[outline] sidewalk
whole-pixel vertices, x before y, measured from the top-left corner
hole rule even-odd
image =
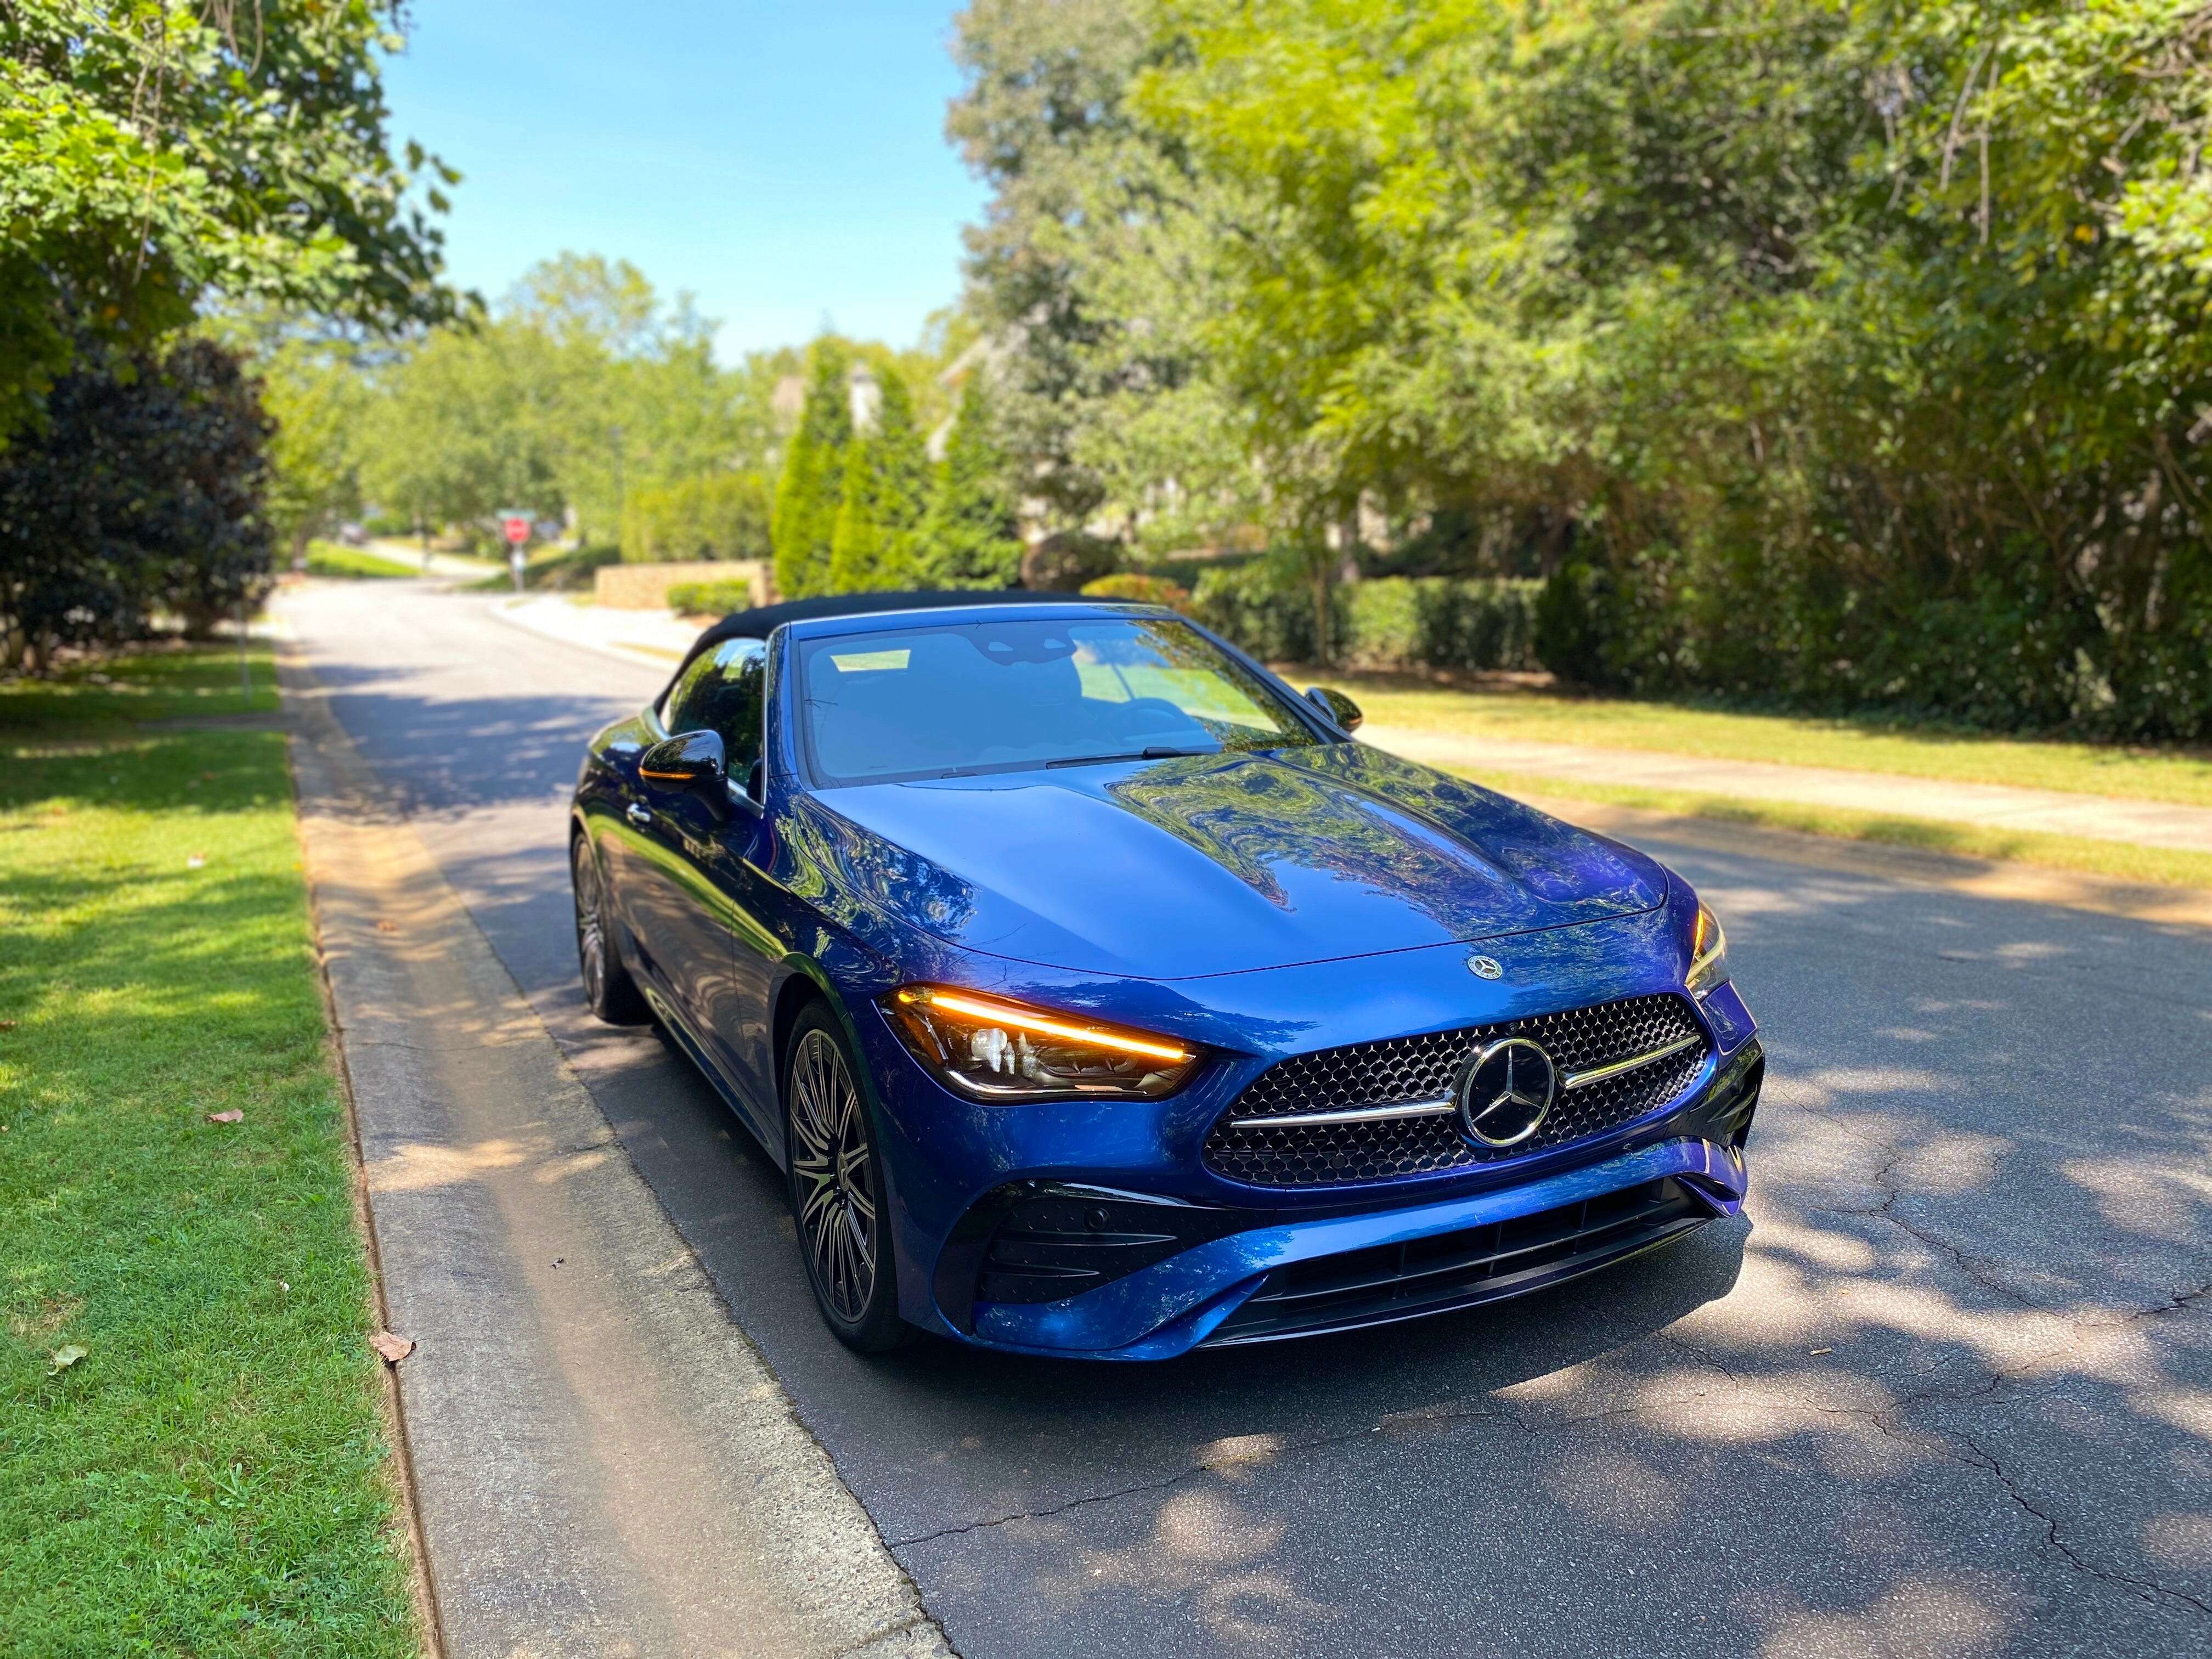
[[[1947,782],[1884,774],[1498,738],[1462,737],[1370,725],[1360,731],[1362,739],[1395,754],[1431,765],[1533,775],[1589,782],[1797,803],[2006,830],[2075,836],[2198,853],[2212,853],[2212,808],[1993,785]]]
[[[381,1298],[389,1327],[416,1344],[395,1368],[402,1440],[431,1590],[432,1652],[451,1659],[589,1659],[617,1654],[705,1659],[947,1659],[951,1650],[866,1515],[744,1333],[438,866],[337,722],[296,647],[279,658],[317,935],[352,1107]]]
[[[543,594],[503,599],[495,604],[493,613],[501,621],[539,635],[607,653],[626,659],[672,670],[702,631],[667,611],[628,611],[579,604],[567,595]]]

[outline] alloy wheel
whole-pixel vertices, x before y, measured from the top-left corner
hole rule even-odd
[[[842,1055],[826,1032],[808,1030],[793,1055],[791,1085],[792,1157],[799,1224],[821,1294],[831,1310],[848,1324],[860,1322],[874,1293],[878,1261],[878,1220],[863,1105]]]
[[[596,862],[588,846],[580,840],[575,846],[573,860],[573,885],[580,965],[587,999],[595,1008],[605,1001],[607,942],[599,900],[599,885]]]

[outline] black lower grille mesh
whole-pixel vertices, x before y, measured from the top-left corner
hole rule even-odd
[[[1394,1245],[1376,1247],[1279,1268],[1206,1340],[1206,1346],[1229,1346],[1408,1318],[1503,1298],[1590,1270],[1683,1234],[1711,1219],[1713,1212],[1673,1179],[1662,1180],[1510,1221]]]
[[[1685,997],[1662,994],[1489,1025],[1348,1046],[1285,1059],[1261,1075],[1214,1124],[1202,1148],[1207,1167],[1229,1178],[1260,1186],[1292,1188],[1354,1183],[1517,1158],[1568,1144],[1631,1121],[1674,1097],[1688,1086],[1710,1053],[1710,1044]],[[1674,1056],[1581,1088],[1560,1092],[1536,1135],[1510,1148],[1489,1148],[1462,1137],[1455,1115],[1384,1120],[1346,1125],[1231,1127],[1230,1120],[1304,1114],[1443,1098],[1452,1093],[1464,1064],[1478,1048],[1507,1035],[1530,1037],[1549,1051],[1562,1073],[1595,1067],[1692,1037],[1697,1041]]]

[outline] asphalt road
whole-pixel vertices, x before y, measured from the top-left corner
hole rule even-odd
[[[293,594],[286,612],[350,734],[413,810],[421,833],[961,1653],[973,1659],[1038,1655],[2200,1655],[2212,1648],[2212,936],[1654,842],[1718,908],[1771,1057],[1747,1218],[1553,1294],[1383,1331],[1127,1368],[1012,1360],[936,1344],[877,1362],[846,1354],[812,1313],[773,1169],[684,1063],[651,1034],[599,1027],[581,1008],[573,962],[562,806],[586,734],[655,693],[662,676],[502,625],[478,599],[361,582]]]

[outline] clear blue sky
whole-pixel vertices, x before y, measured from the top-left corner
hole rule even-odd
[[[720,356],[809,339],[828,315],[843,333],[911,344],[927,315],[957,293],[960,226],[978,215],[984,194],[942,137],[944,107],[959,84],[946,51],[953,0],[673,0],[618,6],[574,0],[419,0],[407,52],[385,66],[395,144],[413,137],[465,174],[446,224],[452,279],[496,298],[534,260],[566,249],[629,258],[665,294],[692,289],[704,314],[720,321]]]

